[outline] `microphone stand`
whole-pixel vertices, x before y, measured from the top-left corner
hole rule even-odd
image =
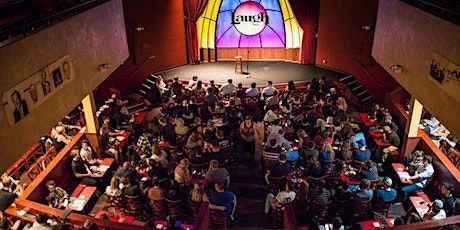
[[[246,78],[250,78],[251,76],[250,77],[249,66],[249,47],[247,47],[247,62],[246,60],[247,66],[247,70],[244,72],[242,72],[243,75],[247,75]]]

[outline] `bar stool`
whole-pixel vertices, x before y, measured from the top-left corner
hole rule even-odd
[[[243,72],[242,67],[242,56],[235,56],[235,73],[237,73],[238,74]]]

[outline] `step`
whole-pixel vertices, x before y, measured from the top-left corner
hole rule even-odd
[[[366,93],[368,92],[365,90],[357,94],[358,97],[365,94]]]
[[[361,85],[358,85],[358,86],[352,89],[352,91],[354,91],[358,89],[363,88]]]
[[[363,102],[368,100],[372,98],[373,97],[369,95],[369,96],[361,100],[361,102]]]
[[[144,84],[141,85],[146,88],[151,89],[151,86],[149,86],[144,83]]]
[[[349,86],[353,84],[358,83],[359,85],[359,83],[356,79],[348,83],[345,84],[348,86]]]
[[[338,80],[342,82],[348,79],[353,77],[353,75],[349,75],[345,77]]]
[[[152,84],[157,84],[155,82],[149,79],[146,80],[146,81]]]
[[[144,90],[140,89],[139,91],[141,94],[146,95],[146,92]]]
[[[138,103],[140,104],[137,104],[127,107],[128,110],[138,107],[145,105],[142,103]]]

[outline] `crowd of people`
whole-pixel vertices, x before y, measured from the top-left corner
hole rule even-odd
[[[268,214],[279,212],[285,203],[292,203],[295,209],[307,210],[309,229],[316,229],[327,222],[333,224],[333,229],[344,229],[344,225],[386,215],[385,211],[392,202],[406,201],[409,193],[426,187],[429,179],[433,174],[432,158],[419,150],[411,154],[404,163],[410,173],[407,179],[416,182],[398,190],[394,189],[395,181],[382,169],[391,159],[391,153],[401,147],[398,127],[387,110],[378,104],[369,111],[369,116],[377,125],[370,128],[382,133],[385,148],[370,148],[365,131],[350,114],[346,100],[337,90],[332,81],[323,76],[313,79],[307,88],[297,89],[294,82],[290,81],[285,89],[277,89],[269,80],[266,87],[258,88],[255,82],[245,90],[241,84],[234,85],[232,79],[219,86],[213,81],[206,85],[195,76],[185,84],[177,78],[167,85],[159,75],[156,83],[157,97],[147,98],[145,104],[149,106],[146,117],[141,127],[132,130],[126,149],[115,146],[116,137],[125,134],[119,124],[125,124],[131,116],[122,111],[126,103],[117,101],[113,114],[104,119],[99,133],[103,141],[103,150],[101,155],[114,158],[119,168],[115,171],[107,188],[100,188],[109,199],[108,205],[122,211],[126,209],[126,196],[138,197],[140,203],[148,204],[143,212],[151,214],[153,220],[165,218],[192,222],[197,209],[202,201],[210,201],[210,208],[224,212],[229,219],[235,219],[237,196],[231,192],[231,176],[226,167],[243,157],[249,166],[259,169],[269,189],[263,211]],[[74,175],[86,184],[98,186],[98,182],[92,176],[100,162],[86,140],[82,140],[79,147],[71,151],[72,160],[71,167]],[[454,214],[460,207],[452,196],[453,186],[446,182],[443,186],[443,196],[433,202],[430,210],[425,216],[419,217],[411,210],[395,223],[411,223],[419,221],[441,219]],[[50,207],[63,208],[67,206],[69,197],[64,188],[57,187],[54,181],[48,181],[47,186],[49,193],[46,199]],[[322,207],[323,212],[316,212],[314,207]],[[363,208],[368,208],[366,213],[362,213]],[[180,203],[176,207],[171,203]],[[346,207],[352,207],[351,213]]]

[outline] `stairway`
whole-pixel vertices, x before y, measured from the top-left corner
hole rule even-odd
[[[151,74],[149,78],[146,79],[144,83],[140,86],[136,93],[143,97],[147,94],[148,91],[152,89],[152,87],[155,87],[156,81],[156,76],[153,74]],[[137,112],[145,110],[143,101],[139,103],[128,106],[128,110],[130,113]]]
[[[349,75],[345,77],[339,79],[339,81],[345,84],[353,93],[358,99],[361,103],[371,103],[373,102],[373,98],[372,97],[367,91],[359,82],[353,75]]]

